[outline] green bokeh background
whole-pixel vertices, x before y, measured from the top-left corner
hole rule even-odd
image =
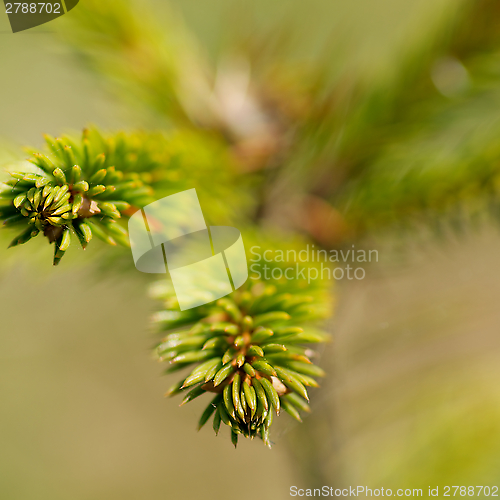
[[[337,313],[329,326],[336,340],[323,351],[321,362],[330,375],[312,402],[314,412],[301,427],[284,420],[274,436],[275,446],[271,452],[257,442],[242,442],[236,452],[227,439],[216,438],[209,428],[197,433],[195,429],[201,403],[179,409],[176,401],[161,398],[170,381],[160,376],[162,368],[151,361],[152,334],[145,326],[155,305],[145,295],[143,277],[134,275],[100,276],[89,256],[76,265],[51,269],[50,247],[40,241],[13,253],[5,249],[9,237],[0,239],[0,498],[8,500],[217,499],[288,499],[290,487],[365,485],[370,487],[423,488],[447,485],[491,485],[500,483],[500,340],[499,275],[500,235],[492,225],[438,242],[406,242],[403,249],[395,249],[393,235],[376,241],[381,261],[369,267],[365,281],[338,283]],[[293,46],[288,57],[298,65],[324,59],[324,44],[334,36],[337,49],[332,55],[332,73],[347,66],[369,83],[386,77],[400,61],[401,49],[426,38],[427,28],[444,16],[454,16],[455,0],[356,0],[275,1],[181,0],[174,3],[213,61],[231,45],[236,30],[267,32],[280,22],[288,26]],[[5,15],[0,15],[0,136],[2,161],[16,157],[21,144],[40,145],[42,133],[58,134],[93,124],[109,129],[149,126],[149,118],[133,112],[109,95],[98,77],[87,72],[70,50],[53,35],[59,21],[13,36]]]

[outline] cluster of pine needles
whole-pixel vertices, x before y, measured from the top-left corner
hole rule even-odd
[[[188,373],[168,390],[167,395],[183,394],[181,406],[205,394],[213,396],[198,422],[201,429],[212,417],[214,432],[218,434],[222,423],[230,428],[232,442],[236,446],[239,435],[249,438],[260,437],[267,446],[271,447],[269,432],[274,417],[283,410],[301,423],[301,412],[310,412],[308,389],[318,387],[316,378],[324,376],[324,371],[310,361],[315,354],[308,344],[324,342],[329,338],[325,333],[305,327],[298,326],[314,316],[313,300],[311,296],[294,294],[278,290],[276,286],[259,282],[247,286],[212,304],[181,312],[175,311],[175,298],[165,289],[157,297],[164,299],[165,309],[156,314],[155,320],[161,332],[168,332],[157,348],[159,360],[169,363],[168,374],[189,367]]]

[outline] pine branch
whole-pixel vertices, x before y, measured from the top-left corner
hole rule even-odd
[[[294,419],[301,422],[301,412],[310,412],[308,387],[319,387],[316,378],[324,376],[323,370],[311,362],[314,352],[307,344],[327,342],[330,336],[307,325],[324,316],[318,296],[304,295],[289,292],[286,285],[273,285],[259,281],[247,285],[232,294],[209,305],[179,313],[174,293],[168,282],[157,283],[152,291],[155,297],[163,300],[164,308],[154,316],[154,323],[160,332],[168,332],[156,349],[160,361],[169,363],[168,374],[189,367],[189,373],[167,391],[166,396],[183,395],[181,406],[205,394],[211,395],[211,400],[199,420],[200,430],[211,418],[216,435],[222,423],[231,428],[231,440],[236,447],[239,435],[249,438],[260,437],[267,446],[271,447],[269,432],[274,417],[283,409]]]
[[[0,185],[0,219],[5,227],[11,227],[19,231],[10,246],[22,245],[38,235],[46,237],[50,243],[54,243],[54,265],[58,264],[70,245],[73,235],[84,250],[94,235],[110,245],[129,246],[126,220],[137,210],[157,199],[190,188],[196,188],[204,203],[207,218],[230,224],[234,213],[226,208],[238,205],[243,213],[251,206],[244,185],[238,193],[230,188],[233,178],[231,158],[216,140],[203,132],[183,131],[167,134],[153,133],[117,134],[105,136],[95,129],[88,129],[78,139],[68,136],[55,139],[46,135],[47,151],[42,153],[31,150],[29,160],[34,166],[29,170],[9,172],[11,179]],[[210,183],[216,174],[218,182]]]
[[[180,313],[173,289],[165,282],[156,289],[156,295],[164,300],[164,309],[155,317],[160,330],[168,333],[158,348],[159,359],[169,362],[172,371],[197,365],[169,394],[185,393],[183,404],[208,391],[215,396],[199,421],[202,426],[215,411],[214,424],[217,432],[222,421],[231,427],[232,439],[235,445],[239,434],[252,438],[258,435],[270,446],[269,430],[274,414],[283,409],[300,422],[300,412],[309,412],[307,387],[318,387],[317,379],[324,372],[310,361],[315,353],[304,344],[325,342],[329,336],[306,325],[326,316],[326,285],[321,280],[311,283],[301,280],[282,280],[273,285],[261,282],[243,287],[233,294],[212,304]],[[29,161],[35,166],[31,172],[13,172],[1,193],[0,215],[3,225],[21,230],[10,246],[18,246],[41,234],[54,246],[54,265],[58,265],[75,235],[84,250],[94,235],[110,244],[128,246],[128,235],[123,223],[135,210],[151,202],[154,198],[182,190],[185,185],[185,163],[179,160],[181,151],[187,151],[191,166],[196,164],[197,154],[201,153],[198,164],[208,163],[218,170],[224,163],[212,161],[218,148],[210,149],[207,143],[195,153],[192,132],[188,134],[192,141],[174,139],[169,142],[155,140],[154,134],[121,134],[105,137],[95,129],[84,131],[81,139],[46,137],[48,154],[33,152]],[[206,177],[213,177],[212,169],[197,170],[197,182],[203,184],[213,197],[207,212],[217,215],[221,202],[226,211],[232,195],[244,206],[245,188],[231,194],[233,182],[222,182],[210,189]],[[249,230],[247,244],[252,241],[268,248],[276,248],[276,234],[271,238],[260,231],[258,238]],[[231,180],[229,170],[221,169],[220,181]],[[285,243],[281,237],[279,247]],[[278,262],[276,266],[287,266]]]
[[[144,175],[140,168],[133,171],[124,154],[123,143],[118,136],[117,142],[106,140],[95,131],[85,131],[79,145],[67,137],[56,139],[46,136],[46,142],[50,151],[49,156],[35,152],[29,160],[36,168],[36,173],[11,172],[12,179],[6,182],[7,187],[1,192],[2,202],[0,212],[4,226],[11,226],[22,230],[9,246],[20,245],[41,234],[54,244],[54,265],[58,264],[70,245],[72,233],[84,249],[95,235],[110,245],[128,245],[127,230],[117,221],[123,217],[129,215],[134,208],[150,202],[153,192],[148,175]],[[141,163],[133,161],[133,166],[138,167]],[[132,153],[127,145],[126,154]],[[117,162],[120,168],[114,167]]]

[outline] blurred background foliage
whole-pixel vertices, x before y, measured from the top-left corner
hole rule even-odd
[[[290,485],[303,487],[357,485],[412,488],[452,484],[498,484],[500,467],[498,360],[500,355],[497,275],[500,240],[495,228],[499,214],[500,133],[500,6],[495,0],[418,0],[408,3],[393,0],[241,2],[227,1],[84,0],[72,13],[46,26],[13,36],[3,16],[0,58],[5,75],[2,81],[1,160],[6,166],[20,160],[18,145],[40,145],[42,132],[55,135],[93,123],[105,130],[141,131],[158,144],[158,162],[177,163],[187,182],[195,184],[211,224],[232,221],[251,241],[274,248],[292,237],[330,249],[362,246],[379,249],[380,261],[368,266],[366,280],[336,283],[337,314],[329,325],[336,341],[323,352],[320,364],[331,374],[312,398],[313,414],[300,427],[282,418],[272,453],[246,442],[236,451],[241,468],[260,481],[267,498],[288,498]],[[241,487],[241,476],[222,472],[236,457],[228,442],[194,430],[200,407],[178,409],[157,399],[167,385],[147,358],[152,336],[142,335],[150,308],[139,273],[121,273],[131,268],[126,254],[87,255],[69,268],[50,271],[50,247],[37,242],[12,254],[4,250],[11,235],[1,234],[2,298],[2,442],[0,490],[5,498],[150,498],[181,497],[254,498],[251,489]]]

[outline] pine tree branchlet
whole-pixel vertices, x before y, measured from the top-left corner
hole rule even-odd
[[[152,201],[153,190],[151,186],[152,172],[138,168],[148,164],[147,159],[141,156],[141,151],[134,151],[122,136],[105,139],[95,130],[86,131],[78,145],[68,137],[59,138],[45,137],[50,154],[33,153],[29,161],[35,165],[35,172],[10,172],[11,178],[0,193],[0,219],[6,225],[21,230],[11,243],[10,247],[25,243],[40,234],[46,237],[50,243],[54,243],[54,265],[58,264],[71,243],[72,236],[76,238],[84,250],[94,235],[111,245],[129,245],[127,229],[118,220],[127,217],[140,207]]]
[[[280,291],[273,285],[258,282],[243,287],[229,296],[218,300],[212,304],[181,312],[176,311],[176,298],[161,285],[155,295],[164,301],[165,309],[155,314],[154,321],[157,329],[168,332],[157,348],[158,359],[169,364],[167,374],[187,368],[187,374],[167,391],[166,396],[183,395],[181,406],[205,394],[211,395],[211,400],[200,418],[199,425],[200,430],[212,417],[214,432],[218,434],[222,423],[230,428],[232,442],[236,446],[239,436],[251,438],[260,437],[267,446],[271,447],[269,432],[273,419],[283,410],[296,420],[301,422],[301,413],[310,411],[308,388],[318,387],[317,378],[324,376],[324,371],[310,361],[315,354],[308,344],[325,342],[330,338],[327,334],[303,325],[317,318],[313,297]]]

